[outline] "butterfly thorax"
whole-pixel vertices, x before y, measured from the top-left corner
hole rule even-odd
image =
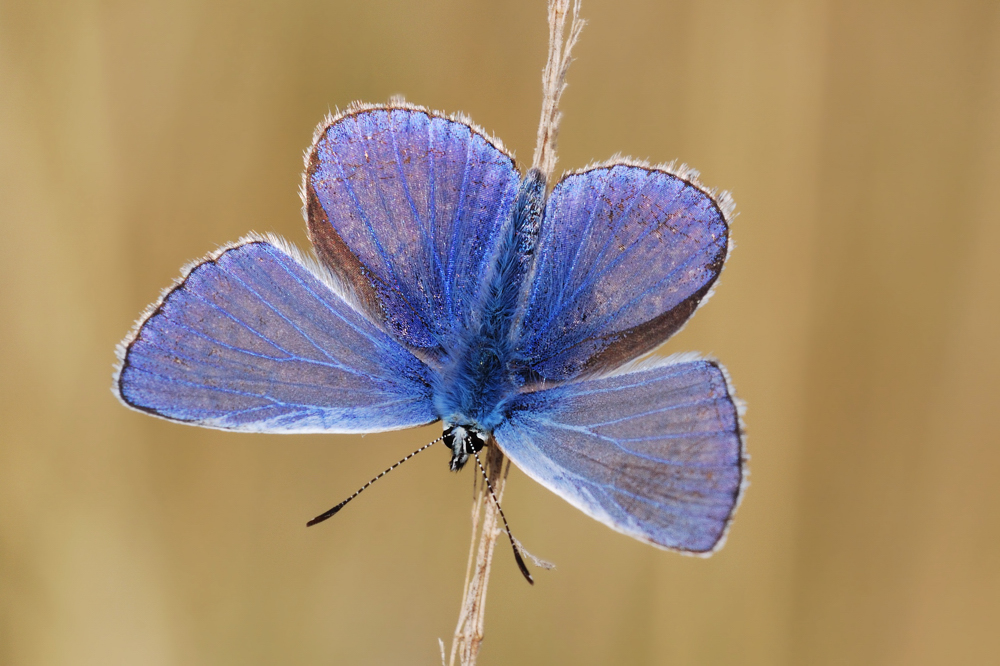
[[[465,427],[464,432],[490,433],[503,420],[505,403],[517,392],[523,382],[513,364],[517,356],[516,314],[522,295],[522,288],[531,269],[545,202],[545,178],[534,168],[523,178],[509,218],[505,222],[498,246],[494,251],[489,272],[480,294],[477,307],[470,313],[469,324],[442,374],[440,382],[435,391],[435,405],[446,426],[456,425]],[[461,452],[453,447],[453,467]]]

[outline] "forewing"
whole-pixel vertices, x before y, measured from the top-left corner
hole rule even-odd
[[[729,248],[727,216],[733,205],[725,194],[718,201],[694,183],[694,172],[676,174],[656,168],[618,164],[569,175],[556,185],[547,203],[534,278],[527,290],[520,344],[526,374],[537,379],[559,381],[612,369],[658,346],[684,324],[708,293],[721,271]]]
[[[738,407],[723,369],[715,362],[702,360],[675,362],[669,360],[649,369],[522,394],[510,406],[510,417],[494,434],[502,450],[525,473],[584,512],[616,530],[661,547],[694,553],[709,553],[720,547],[740,497],[744,479],[744,456]]]
[[[430,399],[431,370],[350,306],[333,289],[318,267],[310,267],[289,248],[256,237],[222,250],[197,265],[157,304],[119,348],[120,364],[113,389],[127,405],[164,418],[214,428],[259,432],[371,432],[415,426],[436,420]]]
[[[511,157],[493,141],[467,123],[414,108],[372,108],[347,112],[321,129],[309,154],[304,186],[310,236],[322,260],[350,286],[371,319],[429,360],[439,359],[453,344],[453,335],[463,327],[482,287],[500,226],[509,214],[520,178]]]

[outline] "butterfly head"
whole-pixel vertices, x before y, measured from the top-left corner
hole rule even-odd
[[[464,467],[469,457],[480,451],[488,443],[490,435],[486,432],[473,425],[448,425],[445,429],[443,435],[444,442],[452,450],[452,456],[449,468],[453,471],[459,471]]]

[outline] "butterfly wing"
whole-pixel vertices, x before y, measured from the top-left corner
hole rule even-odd
[[[332,278],[276,239],[250,238],[218,252],[198,264],[151,309],[119,349],[120,366],[113,389],[128,406],[172,420],[214,428],[259,432],[373,432],[407,427],[436,421],[430,397],[431,370],[354,309],[336,291]]]
[[[721,545],[744,484],[744,456],[738,404],[731,390],[724,370],[715,361],[661,359],[639,371],[577,382],[519,395],[509,409],[509,418],[493,434],[504,453],[529,476],[591,516],[618,531],[665,548],[695,553],[710,553]]]
[[[727,194],[715,199],[695,183],[694,172],[673,173],[666,170],[618,163],[569,175],[556,185],[546,205],[534,278],[527,289],[520,345],[527,376],[555,382],[614,368],[658,346],[681,327],[707,295],[722,269],[729,247],[727,216],[733,207]]]
[[[304,188],[310,236],[321,259],[353,289],[357,299],[371,319],[433,364],[455,345],[453,336],[462,330],[485,280],[501,224],[508,218],[520,178],[511,156],[495,141],[465,122],[446,118],[418,108],[362,108],[349,111],[321,127],[308,157]]]

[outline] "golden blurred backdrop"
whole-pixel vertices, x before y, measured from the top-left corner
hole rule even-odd
[[[1000,659],[1000,445],[995,408],[1000,394],[1000,282],[995,254],[1000,244],[1000,6],[995,2],[585,0],[585,29],[565,97],[559,169],[576,168],[619,152],[656,161],[679,159],[700,169],[707,184],[732,190],[737,203],[736,247],[715,298],[663,351],[701,350],[722,359],[746,402],[752,482],[725,549],[708,561],[663,552],[608,530],[514,471],[504,506],[517,535],[531,551],[559,566],[527,586],[501,543],[490,590],[482,664],[986,664]],[[472,474],[451,475],[443,448],[409,463],[331,522],[306,530],[303,524],[396,459],[440,433],[440,426],[371,436],[254,436],[183,427],[124,409],[109,391],[115,344],[186,262],[250,231],[273,231],[307,248],[298,195],[302,152],[323,115],[354,100],[384,101],[394,94],[443,111],[464,111],[530,162],[539,110],[546,33],[544,0],[490,1],[291,0],[287,2],[175,0],[76,2],[2,0],[0,9],[0,665],[434,664],[456,621],[468,545]]]

